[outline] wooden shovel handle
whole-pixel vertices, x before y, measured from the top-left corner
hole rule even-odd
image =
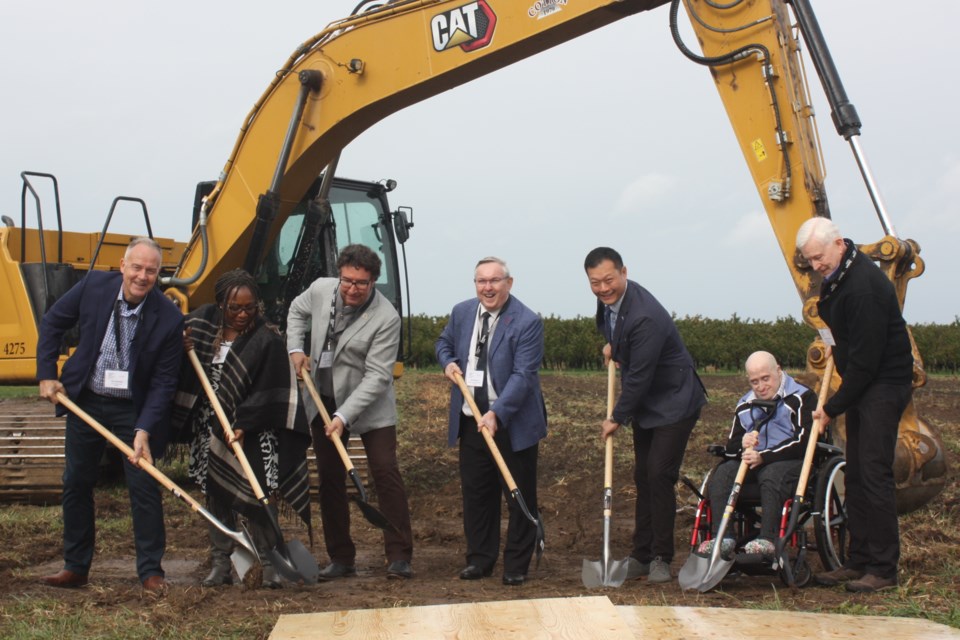
[[[612,413],[615,405],[616,377],[616,367],[612,358],[608,364],[607,387],[607,410],[606,415],[608,419],[612,417]],[[613,433],[605,439],[604,488],[612,488],[613,468]]]
[[[517,486],[492,436],[486,427],[481,427],[481,432],[500,471],[510,491],[513,492],[517,490]],[[454,376],[456,382],[469,406],[478,425],[480,425],[481,414],[468,387],[462,377],[459,373],[455,373]]]
[[[121,440],[73,402],[63,392],[58,392],[56,397],[58,401],[104,437],[123,454],[130,458],[134,453],[133,449]],[[138,466],[151,476],[159,483],[175,495],[189,504],[194,511],[203,512],[203,507],[194,499],[148,461],[141,457],[138,461]]]
[[[190,349],[187,353],[190,360],[213,409],[219,420],[226,435],[227,439],[251,486],[257,499],[262,501],[265,495],[259,482],[244,452],[240,443],[235,440],[235,434],[216,394],[204,370],[194,349]]]
[[[328,426],[332,423],[330,416],[324,405],[308,370],[307,374],[302,374],[302,379],[319,411],[324,424]],[[355,468],[340,438],[335,436],[328,437],[334,445],[348,473]]]
[[[800,476],[797,487],[796,496],[802,498],[805,493],[812,466],[812,462],[821,431],[821,420],[814,421],[806,449]],[[832,355],[827,360],[820,388],[816,410],[821,412],[829,392],[834,369],[834,361]]]

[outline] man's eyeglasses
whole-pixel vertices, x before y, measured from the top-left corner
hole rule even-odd
[[[499,278],[481,279],[475,279],[474,281],[477,286],[481,287],[492,286],[496,286],[503,282],[507,278],[497,277]]]
[[[237,315],[244,311],[249,315],[255,314],[259,308],[257,304],[241,305],[230,303],[226,305],[226,309],[230,314]]]
[[[351,287],[355,287],[359,290],[364,290],[368,288],[371,284],[371,280],[355,280],[348,278],[344,277],[340,277],[339,281],[342,286],[346,289],[350,289]]]

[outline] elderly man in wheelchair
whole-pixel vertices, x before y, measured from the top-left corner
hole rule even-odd
[[[711,556],[720,523],[742,460],[749,467],[737,507],[735,524],[724,531],[719,555],[729,561],[733,560],[746,573],[762,573],[779,567],[787,584],[797,582],[804,587],[813,576],[806,562],[807,537],[803,527],[813,515],[818,552],[825,567],[839,566],[846,529],[843,490],[843,457],[840,449],[826,442],[818,442],[809,483],[814,504],[791,505],[800,476],[804,453],[815,426],[812,416],[817,404],[817,394],[783,371],[772,354],[758,350],[747,359],[745,367],[751,390],[738,401],[726,448],[714,444],[710,451],[725,458],[708,476],[704,483],[692,539],[692,551],[699,556]],[[782,567],[791,560],[777,558],[786,544],[795,547],[794,566]],[[758,497],[760,510],[759,519],[756,514]]]

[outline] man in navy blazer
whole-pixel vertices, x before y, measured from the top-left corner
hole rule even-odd
[[[37,353],[37,375],[41,396],[57,404],[56,393],[63,392],[135,451],[123,464],[131,501],[138,576],[145,590],[160,593],[166,588],[161,561],[166,544],[160,491],[154,480],[136,465],[141,457],[149,462],[162,454],[169,436],[169,412],[177,381],[182,348],[183,318],[179,310],[154,287],[160,271],[161,249],[151,238],[135,238],[128,246],[118,272],[91,271],[48,310],[41,321]],[[67,414],[65,441],[65,468],[63,478],[64,570],[42,579],[46,584],[59,587],[77,587],[86,585],[95,545],[94,489],[106,440],[76,416],[57,405],[57,415]],[[63,335],[76,324],[80,327],[80,341],[58,380],[57,367]]]
[[[627,278],[627,270],[619,253],[609,247],[598,247],[587,255],[584,265],[592,291],[597,297],[597,326],[607,340],[603,350],[605,361],[615,360],[621,373],[621,392],[611,416],[602,423],[602,438],[610,437],[623,423],[631,422],[635,457],[634,477],[637,490],[633,549],[627,561],[628,579],[636,579],[646,574],[650,582],[669,582],[672,577],[669,566],[674,554],[675,487],[689,436],[699,417],[701,407],[706,403],[705,390],[696,373],[694,364],[670,315],[649,291]]]
[[[510,294],[513,282],[506,263],[498,258],[488,256],[477,263],[474,279],[477,296],[456,305],[436,345],[437,359],[449,380],[458,374],[464,377],[482,414],[478,420],[473,415],[457,385],[451,388],[448,440],[451,447],[460,440],[459,460],[464,508],[464,529],[467,542],[466,566],[460,573],[460,579],[471,580],[490,575],[497,560],[500,540],[501,493],[506,495],[506,487],[478,426],[478,422],[491,433],[520,491],[533,513],[537,513],[536,477],[539,441],[547,434],[546,411],[540,386],[539,372],[544,350],[543,323],[539,316]],[[509,498],[509,522],[503,556],[504,566],[503,583],[512,586],[523,585],[536,544],[536,528]]]

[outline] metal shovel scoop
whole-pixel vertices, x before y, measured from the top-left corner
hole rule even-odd
[[[626,579],[627,571],[627,563],[623,560],[611,560],[610,555],[610,533],[612,513],[613,436],[609,435],[605,443],[605,455],[603,501],[603,542],[602,557],[600,561],[590,561],[584,558],[582,566],[582,581],[585,587],[589,588],[606,587],[620,587]],[[607,407],[607,416],[611,417],[615,401],[615,365],[612,359],[608,366]]]
[[[233,541],[235,546],[231,559],[234,567],[241,580],[251,568],[261,563],[254,542],[245,531],[237,532],[228,528],[188,494],[154,466],[141,457],[138,461],[138,466],[174,495],[188,504],[194,512],[195,511]],[[104,437],[125,456],[131,456],[135,451],[74,403],[64,393],[57,393],[57,400]]]

